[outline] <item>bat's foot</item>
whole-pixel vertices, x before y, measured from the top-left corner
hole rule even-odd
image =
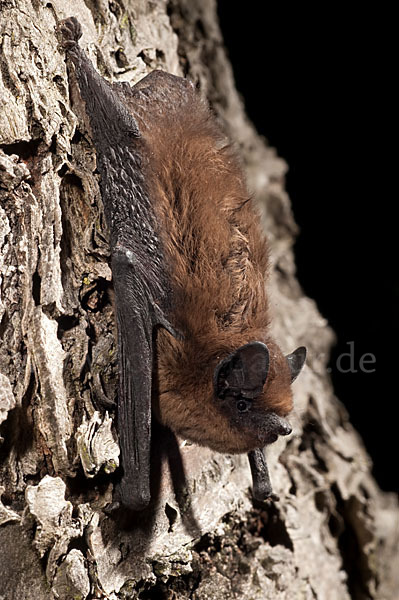
[[[106,394],[104,393],[101,381],[100,374],[96,371],[93,377],[93,387],[95,395],[95,401],[94,401],[96,408],[101,408],[104,410],[114,410],[117,404],[116,402],[108,398]]]
[[[255,500],[258,502],[268,502],[266,501],[274,502],[278,502],[280,499],[279,495],[273,492],[271,494],[265,497],[261,497],[261,498],[254,495],[253,496],[254,500]]]
[[[280,499],[279,495],[272,491],[271,486],[263,487],[255,486],[254,484],[253,488],[252,493],[254,500],[261,502],[267,501],[278,502]]]
[[[103,512],[109,516],[113,516],[116,511],[117,511],[121,508],[121,504],[119,501],[115,501],[110,503],[104,507]]]
[[[62,36],[62,45],[67,49],[71,48],[77,44],[82,35],[82,31],[81,26],[78,20],[74,17],[70,17],[58,23],[57,30]]]

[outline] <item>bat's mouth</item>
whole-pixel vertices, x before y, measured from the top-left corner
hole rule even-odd
[[[263,447],[267,445],[273,444],[278,438],[279,437],[278,434],[272,433],[271,433],[266,436],[260,436],[261,447],[262,446]]]

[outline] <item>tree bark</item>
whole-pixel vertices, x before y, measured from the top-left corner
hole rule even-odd
[[[116,0],[111,2],[75,0],[3,0],[0,15],[1,56],[0,173],[0,599],[177,598],[285,598],[343,599],[348,598],[396,598],[399,587],[398,530],[399,509],[395,496],[381,493],[370,474],[370,461],[340,402],[335,398],[325,369],[333,334],[312,300],[304,296],[296,279],[292,247],[296,229],[284,185],[285,163],[252,128],[236,90],[217,22],[215,0]],[[250,473],[246,457],[225,456],[184,443],[158,427],[155,431],[153,470],[153,502],[149,509],[128,522],[119,522],[103,511],[112,497],[113,473],[119,465],[119,449],[113,424],[114,410],[100,408],[105,398],[116,399],[115,330],[107,238],[99,191],[95,157],[82,115],[72,109],[64,53],[58,46],[54,28],[58,21],[74,14],[84,26],[82,43],[103,77],[134,83],[156,67],[197,81],[242,154],[250,189],[259,202],[272,251],[272,291],[275,335],[286,352],[303,343],[309,350],[308,364],[295,386],[294,435],[273,445],[268,452],[271,476],[281,501],[254,505],[249,491]]]

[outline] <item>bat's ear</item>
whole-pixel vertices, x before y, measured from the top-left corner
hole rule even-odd
[[[285,357],[287,361],[290,368],[291,376],[291,383],[296,379],[302,369],[306,359],[307,352],[306,348],[302,346],[298,348],[293,352]]]
[[[222,399],[226,396],[241,396],[245,398],[252,399],[256,397],[261,393],[268,374],[269,366],[269,352],[267,346],[260,342],[252,342],[240,347],[217,365],[214,375],[214,387],[216,396]]]

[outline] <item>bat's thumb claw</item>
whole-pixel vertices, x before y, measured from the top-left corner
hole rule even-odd
[[[62,36],[62,43],[65,48],[69,49],[78,44],[78,42],[82,35],[82,29],[80,24],[78,20],[74,17],[69,17],[58,24],[57,30]]]
[[[155,323],[160,326],[164,327],[174,338],[180,341],[184,341],[184,335],[170,323],[163,312],[155,302],[153,302],[152,305],[155,316]]]

